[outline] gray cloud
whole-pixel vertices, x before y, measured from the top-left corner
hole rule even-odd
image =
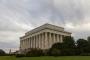
[[[64,27],[65,27],[66,30],[72,32],[72,34],[76,39],[81,38],[85,38],[90,35],[90,27],[89,29],[90,23],[90,3],[89,5],[90,1],[88,0],[53,0],[55,1],[49,0],[0,0],[0,48],[13,48],[11,47],[17,48],[19,45],[19,37],[23,35],[24,35],[24,33],[32,29],[45,23],[49,23],[57,25]]]
[[[19,47],[16,45],[17,43],[15,45],[15,42],[0,42],[0,49],[6,50],[4,51],[8,53],[10,50],[11,49],[13,53],[15,50],[18,50]],[[16,48],[17,46],[18,48]]]

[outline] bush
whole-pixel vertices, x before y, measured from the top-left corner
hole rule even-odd
[[[0,56],[15,56],[15,54],[0,54]]]
[[[5,51],[4,52],[1,48],[0,51],[0,56],[2,56],[6,54]]]
[[[51,56],[60,56],[61,54],[61,50],[54,48],[52,48],[50,49],[48,54]]]
[[[42,56],[43,55],[43,51],[40,49],[32,49],[26,53],[26,57],[31,57]]]
[[[16,57],[25,57],[25,54],[17,54]]]
[[[90,53],[82,53],[79,55],[84,56],[90,56]]]

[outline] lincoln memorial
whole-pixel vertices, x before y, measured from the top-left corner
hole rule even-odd
[[[45,24],[41,26],[34,29],[30,31],[26,32],[24,36],[20,37],[20,50],[30,49],[31,48],[35,48],[46,49],[50,48],[53,44],[58,42],[62,43],[63,41],[63,37],[66,36],[71,36],[71,33],[69,32],[64,31],[64,28],[62,27],[57,26],[49,24]]]

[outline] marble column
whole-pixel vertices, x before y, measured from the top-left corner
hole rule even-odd
[[[54,40],[56,40],[55,35],[53,32],[53,43],[57,42]]]
[[[57,42],[59,42],[59,35],[57,33]]]
[[[24,44],[23,47],[24,45],[24,50],[25,48],[25,39],[23,40]]]
[[[25,44],[25,50],[26,48],[26,39],[24,40]]]
[[[25,49],[25,41],[23,39],[23,49]]]
[[[31,41],[29,37],[29,43],[30,47],[28,48],[31,48]]]
[[[42,47],[43,43],[42,45],[43,39],[43,33],[41,33],[41,42],[40,40],[41,46],[41,50],[43,46]]]
[[[29,39],[27,37],[27,48],[29,48]]]
[[[30,39],[28,37],[28,48],[30,48]]]
[[[36,48],[36,36],[34,36],[34,46],[35,44],[34,48]]]
[[[24,40],[24,50],[25,48],[25,38]]]
[[[61,42],[60,40],[61,44],[63,41],[63,36],[61,34],[60,38]]]
[[[44,33],[42,33],[42,49],[43,49],[45,44],[43,43],[45,43],[44,40]]]
[[[54,44],[55,38],[54,32],[52,35],[52,44]]]
[[[28,39],[26,39],[26,50],[28,48],[27,43],[28,45]]]
[[[39,35],[39,42],[38,40],[39,44],[39,49],[41,46],[40,47],[41,43],[40,45],[41,37],[39,33]]]
[[[38,45],[37,42],[38,42],[37,35],[35,36],[36,42],[36,49]]]
[[[34,42],[35,44],[34,39],[34,35],[33,38],[33,49],[34,47]]]
[[[31,48],[33,48],[33,41],[31,36]]]
[[[30,47],[30,42],[28,37],[28,45],[27,43],[28,47],[29,49]]]
[[[54,34],[50,33],[51,34],[51,38],[50,43],[52,48],[53,40],[53,35]]]
[[[26,46],[26,40],[24,40],[24,49]]]
[[[31,37],[31,46],[33,49],[33,37]]]
[[[29,45],[28,44],[28,37],[27,40],[27,49]]]
[[[57,43],[57,34],[55,34],[55,43]]]
[[[35,48],[35,36],[33,36],[33,48]]]
[[[37,48],[39,48],[39,35],[37,35]]]
[[[23,41],[23,50],[24,48],[24,39]]]
[[[58,41],[58,35],[56,33],[56,44]]]
[[[49,33],[49,48],[51,48],[51,33]]]
[[[25,39],[25,49],[27,49],[27,39]]]
[[[40,35],[40,48],[42,48],[42,32]]]
[[[61,44],[61,35],[59,35],[59,41]]]
[[[30,48],[32,48],[32,41],[30,36]]]
[[[37,48],[37,40],[35,35],[35,48]]]
[[[29,38],[30,40],[30,49],[31,47],[31,37]]]
[[[31,48],[31,41],[29,37],[29,48]]]
[[[48,47],[48,34],[49,33],[45,32],[45,40],[44,45],[44,49],[47,49]]]

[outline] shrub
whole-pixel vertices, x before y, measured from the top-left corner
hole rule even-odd
[[[2,56],[6,54],[1,48],[0,51],[0,56]]]
[[[60,56],[61,54],[61,50],[55,48],[51,48],[49,51],[49,55],[52,56]]]
[[[16,57],[25,57],[25,54],[16,54]]]
[[[90,53],[82,53],[79,55],[84,56],[90,56]]]
[[[43,55],[43,51],[40,49],[32,49],[26,53],[26,57],[31,57],[42,56]]]

